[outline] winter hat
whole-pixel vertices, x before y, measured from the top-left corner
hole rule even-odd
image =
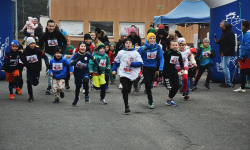
[[[159,25],[158,29],[159,28],[160,29],[164,29],[166,27],[163,25]]]
[[[98,26],[95,30],[96,32],[100,34],[101,32],[101,30]]]
[[[34,20],[38,20],[35,16],[33,19]]]
[[[92,41],[91,35],[88,33],[87,32],[84,36],[84,40],[89,39],[91,39]]]
[[[127,34],[125,30],[122,30],[120,34],[120,37],[127,36]]]
[[[35,20],[31,17],[28,17],[29,22],[30,21],[31,21]]]
[[[32,37],[28,37],[26,41],[26,45],[29,46],[31,43],[35,43],[36,45],[35,39]]]
[[[123,42],[124,46],[126,42],[126,41],[130,41],[132,44],[132,39],[130,38],[126,38]]]
[[[151,28],[150,31],[150,33],[155,33],[156,31],[156,29],[155,28]]]
[[[178,38],[178,43],[181,44],[185,44],[186,46],[186,42],[185,38]]]
[[[16,40],[12,40],[11,42],[11,46],[14,45],[15,45],[19,47],[19,42]]]
[[[136,28],[135,27],[131,27],[130,30],[130,34],[132,32],[136,33]]]
[[[148,33],[147,37],[147,41],[149,41],[149,40],[153,35],[156,39],[156,35],[153,33]]]
[[[62,48],[60,46],[56,46],[54,50],[54,53],[60,52],[58,53],[63,54]]]
[[[169,36],[174,36],[175,38],[175,30],[174,29],[170,29],[169,34]]]
[[[158,31],[158,35],[165,35],[165,30],[163,29],[159,29]]]
[[[208,38],[204,38],[203,41],[203,43],[208,42],[210,43],[210,40]]]
[[[109,46],[114,45],[115,48],[115,43],[111,42],[110,41]]]
[[[98,45],[97,43],[97,51],[99,51],[99,49],[103,47],[105,50],[105,45],[103,43],[99,43]]]
[[[197,55],[197,52],[195,48],[193,47],[191,47],[190,50],[191,53],[196,53]]]

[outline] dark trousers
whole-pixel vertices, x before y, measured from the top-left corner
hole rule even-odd
[[[143,73],[145,84],[147,95],[149,101],[152,101],[153,100],[151,88],[152,81],[153,81],[156,69],[154,68],[149,68],[144,66],[143,69]]]
[[[106,86],[110,85],[109,84],[109,72],[108,74],[106,69],[105,71],[105,76]]]
[[[245,89],[246,79],[246,74],[249,78],[250,76],[250,68],[246,69],[242,69],[240,70],[241,76],[241,89]]]
[[[27,82],[28,94],[31,96],[33,96],[32,84],[34,86],[37,86],[39,83],[40,72],[35,72],[28,70],[27,71]]]
[[[207,69],[208,72],[205,84],[208,85],[209,85],[210,81],[211,80],[213,71],[212,72],[213,65],[210,63],[204,66],[200,66],[198,72],[198,74],[196,76],[194,85],[196,86],[197,85],[199,80],[206,69]]]
[[[120,77],[120,81],[123,87],[122,90],[124,102],[125,106],[128,106],[128,95],[131,91],[132,86],[133,82],[134,81],[130,81],[130,79],[125,77]]]
[[[19,88],[22,89],[23,85],[23,80],[22,73],[23,69],[19,69],[19,73],[20,77],[19,82]]]
[[[65,85],[69,85],[70,76],[69,67],[67,67],[67,74],[65,80]]]
[[[179,77],[176,69],[172,71],[167,71],[163,73],[164,79],[165,82],[168,78],[169,80],[171,88],[172,87],[170,91],[169,92],[169,98],[171,98],[171,99],[175,96],[178,91],[179,85]]]

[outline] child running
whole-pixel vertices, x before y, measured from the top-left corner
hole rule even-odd
[[[80,99],[79,95],[81,86],[83,83],[85,90],[85,103],[89,103],[89,98],[88,94],[89,94],[88,90],[89,90],[88,84],[89,78],[89,68],[88,63],[89,65],[89,60],[93,60],[94,63],[98,66],[98,64],[94,57],[90,54],[86,53],[87,46],[83,41],[79,43],[79,52],[75,53],[72,58],[71,61],[71,66],[74,66],[74,73],[76,89],[75,90],[75,98],[72,104],[72,106],[75,106],[79,100]],[[98,68],[97,69],[100,73],[100,67],[96,67]]]
[[[119,67],[119,71],[120,81],[123,87],[122,91],[125,108],[125,113],[131,112],[130,111],[128,101],[128,94],[130,93],[133,81],[137,78],[140,72],[140,67],[142,67],[143,63],[140,54],[134,49],[136,48],[132,48],[132,39],[128,38],[124,40],[125,49],[124,47],[123,50],[120,50],[115,58],[115,61],[113,66],[113,70],[112,74],[115,75],[118,67]]]
[[[105,70],[106,70],[108,75],[110,72],[110,63],[108,55],[105,52],[105,46],[103,43],[99,43],[97,46],[96,50],[94,51],[93,56],[95,57],[98,64],[97,64],[92,61],[90,61],[90,72],[93,76],[92,81],[93,79],[94,88],[97,89],[101,88],[100,97],[100,103],[104,104],[108,104],[107,103],[105,99],[106,91]]]
[[[108,42],[104,42],[105,48],[105,52],[108,56],[110,61],[111,68],[113,66],[114,60],[114,55],[112,51],[110,50],[109,43]],[[105,75],[106,85],[106,90],[109,90],[109,80],[110,78],[112,85],[114,83],[113,79],[112,70],[110,67],[111,70],[109,74],[108,75],[107,71],[105,71]]]
[[[73,68],[70,64],[70,63],[66,58],[62,57],[63,52],[61,47],[57,46],[54,51],[55,51],[55,55],[54,56],[50,61],[50,68],[49,73],[50,75],[53,79],[53,91],[55,98],[54,104],[55,103],[59,103],[59,94],[61,98],[64,98],[64,93],[63,91],[65,87],[65,79],[67,75],[67,71],[69,67],[69,70],[70,74],[73,74]]]
[[[169,91],[169,97],[167,101],[166,105],[171,106],[177,106],[177,105],[173,100],[174,97],[178,91],[179,81],[178,73],[176,68],[175,67],[178,60],[180,65],[181,71],[179,72],[184,73],[184,66],[181,53],[177,51],[178,49],[178,43],[176,40],[172,40],[170,43],[170,49],[168,52],[164,53],[164,64],[163,75],[166,85],[166,87]]]

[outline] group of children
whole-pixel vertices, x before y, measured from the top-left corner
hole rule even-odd
[[[48,75],[53,78],[53,91],[55,99],[53,103],[58,103],[60,98],[64,98],[64,88],[69,89],[69,83],[70,75],[74,73],[75,91],[75,97],[72,105],[75,106],[80,99],[79,95],[81,87],[83,87],[85,98],[85,103],[90,103],[89,90],[89,81],[92,80],[93,86],[96,90],[100,90],[100,103],[107,104],[107,101],[105,100],[106,90],[109,90],[108,84],[110,79],[112,85],[115,78],[119,66],[119,74],[125,108],[125,113],[130,112],[128,100],[128,94],[131,92],[132,84],[138,84],[138,78],[141,71],[143,76],[148,100],[149,108],[154,110],[154,103],[151,88],[156,74],[161,79],[162,78],[169,93],[166,104],[170,106],[178,106],[173,100],[179,88],[179,77],[182,77],[182,96],[185,100],[189,98],[189,89],[193,90],[197,89],[197,84],[201,75],[206,69],[209,71],[205,86],[210,90],[209,83],[211,76],[210,68],[213,64],[212,59],[216,54],[209,44],[209,39],[204,39],[202,48],[197,51],[193,48],[186,47],[186,42],[184,38],[170,41],[170,50],[163,52],[161,44],[156,44],[156,35],[153,33],[149,33],[143,46],[135,48],[130,37],[123,40],[123,48],[117,53],[115,53],[115,44],[106,42],[102,43],[97,41],[94,31],[84,35],[84,41],[80,42],[76,49],[70,44],[71,40],[69,36],[65,36],[67,43],[65,50],[59,46],[55,46],[53,53],[53,57],[49,60],[46,54],[37,47],[34,38],[28,36],[26,47],[22,53],[22,49],[18,50],[19,45],[18,41],[13,40],[11,43],[11,50],[6,53],[3,67],[1,71],[6,73],[6,78],[9,83],[10,99],[14,99],[13,88],[16,88],[16,93],[21,95],[20,81],[22,72],[19,71],[21,66],[25,66],[27,71],[27,85],[29,97],[28,101],[34,101],[32,86],[37,86],[39,83],[40,72],[42,68],[42,58],[44,58],[45,64],[48,70]],[[200,66],[199,72],[193,85],[193,79],[196,74],[197,66]]]

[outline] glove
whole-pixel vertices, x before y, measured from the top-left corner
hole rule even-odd
[[[240,59],[244,64],[245,62],[245,57],[244,59],[245,55],[242,55],[241,59]]]
[[[90,80],[91,79],[93,78],[93,74],[91,72],[89,75]]]
[[[163,71],[160,70],[159,73],[159,77],[162,77],[163,75]]]
[[[169,90],[171,90],[172,87],[171,86],[168,78],[165,79],[166,88]]]
[[[79,61],[85,58],[85,56],[81,56],[83,57],[77,58],[77,61]]]
[[[107,73],[109,74],[110,73],[110,69],[107,69]]]
[[[99,66],[97,68],[97,72],[100,76],[101,74],[101,70]]]
[[[51,69],[50,63],[49,65],[47,62],[46,66],[46,70]]]

